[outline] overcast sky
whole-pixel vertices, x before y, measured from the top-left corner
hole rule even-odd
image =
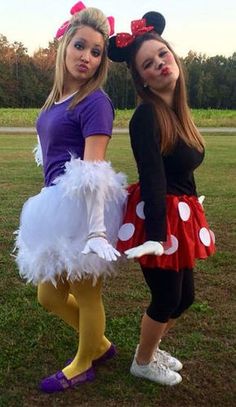
[[[166,17],[166,27],[163,36],[173,47],[180,56],[186,56],[189,50],[207,54],[208,56],[223,55],[227,57],[233,54],[236,50],[236,0],[161,0],[83,0],[86,6],[92,6],[100,8],[106,15],[114,15],[116,32],[125,31],[130,32],[130,21],[141,18],[146,11],[159,11]],[[21,41],[31,54],[40,47],[47,47],[49,41],[53,40],[56,31],[63,22],[69,18],[69,10],[76,1],[62,0],[1,0],[0,11],[0,33],[6,36],[9,42]]]

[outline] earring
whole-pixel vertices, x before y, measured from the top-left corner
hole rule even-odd
[[[145,82],[143,85],[144,88],[147,88],[148,86],[147,82],[146,84]]]

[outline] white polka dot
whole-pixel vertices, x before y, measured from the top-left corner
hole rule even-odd
[[[211,230],[209,230],[213,243],[215,244],[215,235],[213,231]]]
[[[180,217],[183,221],[187,221],[189,219],[191,211],[190,212],[190,208],[188,204],[184,202],[179,202],[178,205],[178,209]]]
[[[135,228],[133,224],[131,223],[125,223],[127,224],[123,224],[119,230],[118,234],[118,238],[122,241],[126,241],[130,239],[134,234]]]
[[[164,253],[164,254],[169,255],[173,254],[174,253],[178,250],[179,242],[178,244],[178,239],[173,235],[171,235],[171,245],[167,248],[165,248]]]
[[[210,234],[207,228],[204,227],[200,229],[199,234],[200,239],[202,243],[206,246],[210,246],[211,239]]]
[[[138,203],[136,207],[136,212],[137,216],[141,219],[145,219],[144,210],[144,201],[142,201]]]

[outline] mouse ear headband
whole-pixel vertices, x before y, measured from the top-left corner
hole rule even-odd
[[[55,37],[56,39],[60,39],[69,29],[71,26],[70,20],[68,20],[63,23],[57,31]],[[78,13],[87,7],[82,3],[84,2],[79,1],[71,8],[70,13],[73,17],[73,15]],[[114,17],[111,16],[107,17],[107,18],[110,29],[109,37],[110,36],[114,34]]]
[[[131,34],[127,33],[119,33],[109,39],[108,56],[112,61],[117,62],[129,62],[130,52],[132,44],[136,38],[148,32],[153,31],[161,35],[164,30],[165,26],[165,19],[162,14],[153,11],[145,13],[141,20],[135,20],[131,22]]]

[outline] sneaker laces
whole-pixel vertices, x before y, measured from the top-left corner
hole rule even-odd
[[[152,361],[153,367],[154,369],[159,371],[163,376],[167,376],[170,372],[170,370],[167,366],[162,363],[158,363],[157,359]]]
[[[172,358],[171,354],[165,351],[158,349],[157,349],[155,353],[155,356],[156,360],[161,359],[163,362],[164,363],[168,361],[169,361],[170,358]]]

